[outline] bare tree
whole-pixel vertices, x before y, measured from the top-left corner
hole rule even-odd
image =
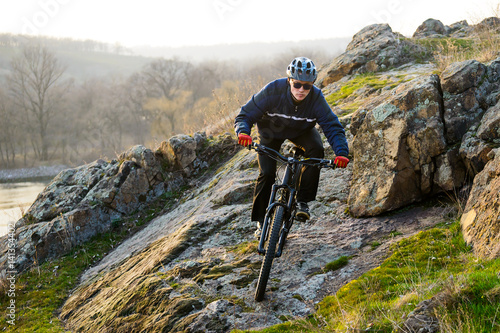
[[[165,136],[171,135],[175,133],[175,127],[182,128],[183,124],[176,124],[184,120],[176,116],[176,113],[180,112],[184,109],[188,108],[193,104],[187,78],[192,66],[190,63],[181,61],[176,59],[165,59],[161,58],[155,60],[150,63],[140,72],[139,76],[133,76],[134,81],[139,83],[134,92],[135,103],[140,102],[142,110],[147,113],[145,118],[149,120],[154,134]],[[168,121],[168,126],[164,123]]]
[[[180,61],[175,59],[164,59],[160,58],[148,64],[142,72],[146,82],[147,86],[148,97],[159,98],[164,97],[171,100],[177,92],[186,88],[187,81],[186,78],[187,69],[191,66],[189,63]]]
[[[15,163],[16,152],[15,148],[16,142],[16,137],[19,131],[16,127],[17,125],[15,112],[11,105],[7,95],[0,88],[0,167],[12,167]]]
[[[12,71],[8,78],[11,93],[14,98],[15,105],[25,111],[28,115],[30,129],[35,133],[37,137],[32,138],[32,145],[37,157],[44,161],[48,160],[49,141],[48,128],[52,119],[56,114],[57,108],[69,86],[69,82],[62,79],[65,69],[59,62],[53,53],[49,52],[46,48],[39,45],[31,45],[24,48],[21,55],[13,59],[11,63]]]

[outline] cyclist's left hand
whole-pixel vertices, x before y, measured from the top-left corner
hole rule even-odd
[[[341,156],[337,156],[334,161],[334,164],[338,167],[343,168],[347,167],[348,162],[349,164],[349,159],[347,157]]]

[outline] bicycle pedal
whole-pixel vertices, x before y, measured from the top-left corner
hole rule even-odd
[[[296,215],[295,220],[299,222],[305,222],[309,219],[308,218],[304,216],[299,214],[300,215]]]

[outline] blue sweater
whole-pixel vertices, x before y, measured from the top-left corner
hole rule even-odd
[[[290,86],[286,77],[271,82],[255,95],[244,105],[235,120],[235,130],[237,134],[243,133],[250,134],[252,126],[256,123],[260,137],[272,139],[287,139],[292,140],[314,127],[316,123],[320,125],[330,145],[337,156],[348,156],[349,151],[344,129],[326,101],[320,89],[314,86],[306,98],[298,106],[293,103]]]

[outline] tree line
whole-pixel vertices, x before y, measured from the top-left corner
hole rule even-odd
[[[297,55],[297,51],[290,51],[269,61],[224,62],[210,61],[195,64],[181,59],[155,58],[139,71],[129,76],[92,77],[80,82],[67,75],[65,67],[48,47],[38,43],[23,46],[21,52],[12,59],[6,81],[0,88],[0,168],[27,167],[41,163],[62,163],[75,165],[91,161],[99,157],[112,157],[132,145],[139,144],[154,146],[173,135],[180,133],[191,133],[208,128],[215,132],[230,129],[236,110],[266,83],[275,78],[284,76],[287,64]]]
[[[132,54],[131,50],[117,43],[112,44],[89,39],[81,40],[76,40],[72,38],[60,38],[44,36],[38,36],[34,37],[27,35],[21,35],[6,33],[0,33],[0,46],[5,47],[21,47],[27,44],[34,43],[41,43],[48,48],[52,50],[56,49],[61,50],[85,52],[97,52],[119,54]]]

